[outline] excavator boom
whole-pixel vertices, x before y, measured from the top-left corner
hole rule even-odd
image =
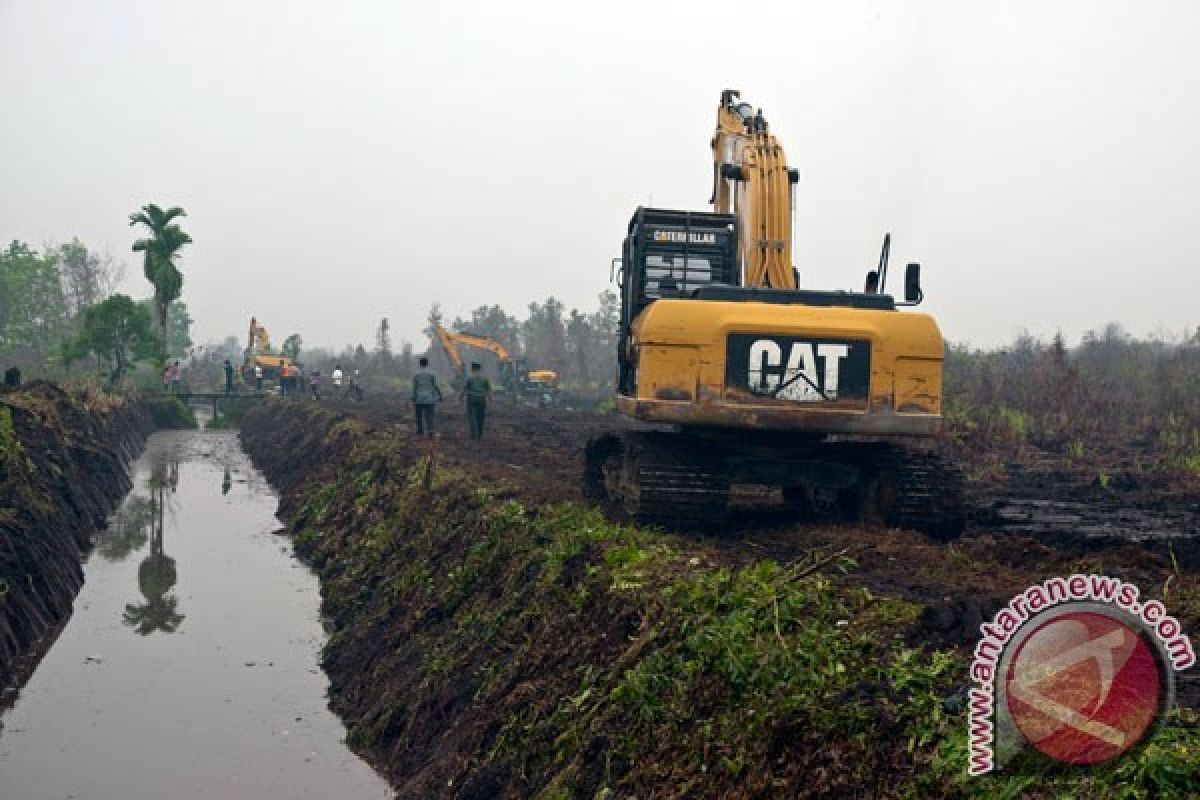
[[[493,365],[498,371],[500,365],[508,362],[510,357],[506,348],[493,338],[470,333],[450,331],[440,326],[433,327],[433,337],[452,366],[459,374],[464,374],[472,360],[478,361],[482,358],[496,363],[492,365],[485,365],[485,369]],[[469,356],[464,358],[464,352]]]
[[[739,259],[743,274],[743,285],[750,287],[790,289],[796,288],[796,274],[792,264],[792,192],[799,174],[788,167],[783,147],[771,132],[760,110],[755,113],[749,104],[739,102],[739,91],[727,90],[722,93],[717,113],[717,127],[711,143],[713,158],[713,192],[711,200],[715,213],[735,215],[739,238]]]

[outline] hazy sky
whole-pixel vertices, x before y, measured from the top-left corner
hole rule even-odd
[[[849,2],[440,2],[267,0],[0,0],[0,237],[40,244],[76,237],[129,262],[126,291],[147,294],[125,216],[145,202],[185,206],[194,242],[181,261],[198,340],[243,334],[253,313],[280,339],[297,331],[311,344],[371,343],[379,317],[391,317],[397,337],[425,347],[420,331],[430,302],[441,301],[449,317],[495,302],[515,311],[551,293],[570,306],[594,307],[635,205],[707,209],[711,166],[708,147],[720,90],[733,86],[762,109],[799,172],[794,255],[805,285],[815,288],[859,288],[885,231],[893,232],[893,264],[922,261],[927,304],[949,339],[995,345],[1023,326],[1042,335],[1061,329],[1070,337],[1114,319],[1138,333],[1181,330],[1198,322],[1200,199],[1200,3],[1163,1]]]

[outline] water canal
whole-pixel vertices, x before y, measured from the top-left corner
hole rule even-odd
[[[293,557],[288,539],[276,535],[276,497],[243,453],[234,432],[155,433],[135,466],[134,487],[88,559],[73,616],[0,723],[0,800],[160,800],[164,798],[335,798],[349,800],[392,797],[384,781],[344,746],[345,727],[326,707],[327,681],[317,662],[325,637],[320,621],[317,578]]]

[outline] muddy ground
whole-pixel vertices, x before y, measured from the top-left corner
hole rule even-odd
[[[1174,562],[1187,567],[1200,566],[1200,488],[1193,482],[1141,481],[1123,467],[1143,454],[1138,444],[1109,441],[1097,457],[1084,461],[1029,446],[1018,453],[966,453],[949,447],[944,450],[965,469],[970,510],[969,528],[956,549],[978,559],[994,553],[1001,563],[1012,562],[1018,573],[1030,564],[1104,557],[1133,567]],[[582,501],[581,478],[584,447],[591,436],[637,425],[616,415],[493,405],[489,412],[487,436],[482,442],[471,442],[461,405],[449,401],[439,408],[437,452],[488,479],[520,488],[521,495],[537,501]],[[785,557],[840,543],[859,549],[913,548],[917,553],[942,549],[918,535],[901,532],[792,524],[776,515],[755,514],[732,520],[725,533],[731,538],[702,537],[719,551],[765,551]],[[379,426],[412,431],[414,422],[411,406],[400,396],[375,396],[362,404],[326,403],[333,408]],[[884,558],[863,561],[864,570],[877,570],[881,584],[903,587],[914,577],[908,567],[899,570]],[[985,592],[993,582],[999,592],[1022,587],[996,576],[996,581],[964,581]]]
[[[605,532],[568,501],[578,501],[583,448],[591,435],[627,424],[617,418],[548,410],[495,408],[483,443],[469,440],[460,408],[444,405],[434,442],[413,436],[411,411],[400,399],[376,398],[363,405],[270,402],[249,412],[241,433],[248,451],[281,493],[281,516],[318,572],[334,633],[326,652],[333,708],[348,721],[352,744],[391,778],[403,797],[594,797],[604,787],[619,786],[616,797],[785,797],[830,794],[960,796],[961,763],[937,769],[940,747],[961,726],[929,711],[964,690],[965,667],[934,676],[937,652],[965,658],[978,638],[978,626],[1019,590],[1049,577],[1090,570],[1122,577],[1168,600],[1188,631],[1200,628],[1200,590],[1186,559],[1173,561],[1164,543],[1011,527],[994,509],[991,491],[1019,491],[1020,480],[1000,481],[994,469],[972,483],[973,524],[961,541],[941,544],[915,532],[846,525],[800,524],[771,515],[749,514],[719,534]],[[790,663],[797,616],[777,610],[784,603],[808,604],[823,596],[820,583],[763,577],[770,562],[792,575],[825,575],[842,598],[890,609],[882,614],[819,606],[808,612],[859,631],[844,691],[835,676],[821,689],[803,689],[808,673],[754,681],[768,666]],[[887,687],[904,680],[896,636],[917,650],[926,699],[892,698]],[[858,699],[832,717],[820,718],[828,701],[777,719],[771,709],[836,690]],[[765,738],[732,734],[755,709],[769,716]],[[856,709],[867,715],[869,731],[894,730],[894,735],[861,738],[850,732]],[[412,483],[432,450],[438,464],[431,490]],[[1180,703],[1194,710],[1200,699],[1194,680],[1179,686]],[[764,595],[739,595],[738,581],[762,578]],[[803,648],[836,646],[840,637],[820,633]],[[1099,784],[1074,787],[1077,797],[1107,796]],[[700,593],[650,587],[678,580]],[[740,646],[754,670],[745,674],[733,656]],[[914,735],[928,737],[917,753],[903,746]],[[775,629],[759,610],[776,606]],[[1051,491],[1027,495],[1064,503]],[[706,655],[707,642],[726,642]],[[716,761],[725,771],[703,774]]]
[[[1200,496],[1195,483],[1136,480],[1126,467],[1145,454],[1140,444],[1108,441],[1093,460],[1081,460],[1027,446],[1016,453],[972,453],[948,447],[942,449],[961,464],[967,477],[970,523],[961,540],[947,546],[916,532],[843,525],[797,524],[773,514],[747,514],[743,521],[734,518],[722,534],[667,534],[708,553],[716,563],[741,564],[766,557],[787,564],[820,561],[844,550],[854,565],[842,580],[927,605],[919,642],[940,646],[965,646],[978,640],[979,626],[1016,593],[1045,578],[1081,571],[1105,573],[1137,583],[1146,593],[1196,582],[1200,556]],[[461,404],[449,402],[440,405],[436,440],[414,442],[494,484],[510,487],[528,502],[582,501],[581,478],[584,448],[591,436],[639,424],[617,416],[492,404],[483,442],[471,441]],[[326,402],[327,406],[380,427],[411,433],[415,424],[411,406],[399,395],[370,398],[363,404]],[[1200,679],[1187,673],[1179,690],[1182,701],[1200,707]],[[1200,606],[1177,609],[1188,631],[1200,631]],[[1114,476],[1100,486],[1096,477],[1102,472]]]

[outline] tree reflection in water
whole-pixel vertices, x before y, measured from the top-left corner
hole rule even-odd
[[[140,605],[126,604],[123,621],[142,636],[157,632],[171,633],[177,631],[186,617],[177,611],[177,598],[170,593],[177,580],[176,562],[164,552],[164,531],[169,488],[173,494],[179,485],[179,460],[175,455],[153,464],[149,486],[150,498],[148,519],[150,530],[150,553],[139,565],[138,576],[139,588],[146,602]]]
[[[148,532],[155,512],[152,498],[148,496],[132,495],[114,517],[108,529],[97,539],[96,548],[101,557],[111,561],[122,561],[145,545],[149,536]]]

